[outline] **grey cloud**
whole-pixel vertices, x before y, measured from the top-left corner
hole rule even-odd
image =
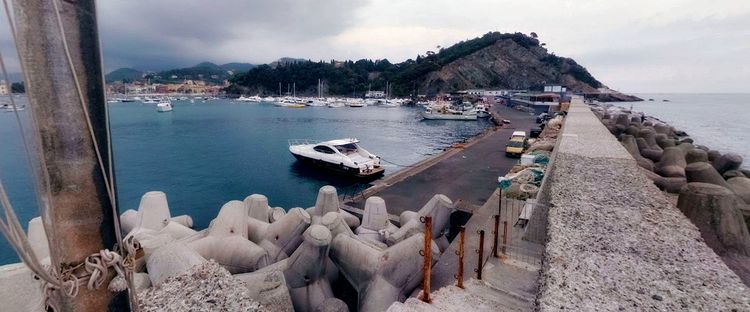
[[[252,50],[245,53],[238,51],[234,55],[244,55],[244,59],[216,60],[217,48],[231,46],[233,42],[265,44],[290,44],[314,40],[339,34],[355,23],[355,11],[368,3],[364,0],[300,1],[283,0],[279,1],[238,1],[165,0],[161,1],[99,1],[100,31],[107,67],[138,66],[144,69],[157,69],[190,64],[204,60],[265,62],[284,55],[256,55]],[[263,39],[257,35],[263,33]]]

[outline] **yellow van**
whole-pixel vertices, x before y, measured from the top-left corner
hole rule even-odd
[[[523,153],[525,151],[527,142],[525,137],[517,136],[513,136],[506,146],[506,151],[505,149],[506,156],[511,157],[520,157]]]

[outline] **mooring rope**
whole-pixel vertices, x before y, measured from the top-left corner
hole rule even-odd
[[[416,165],[404,165],[392,162],[385,159],[381,157],[380,160],[384,162],[389,163],[389,164],[401,167],[416,167]]]
[[[123,243],[115,199],[114,185],[110,184],[113,180],[112,151],[108,109],[105,104],[106,127],[108,143],[109,177],[104,169],[104,164],[79,80],[75,70],[62,22],[59,0],[52,0],[62,41],[66,56],[90,136],[92,140],[112,210],[118,251],[102,250],[87,257],[84,262],[70,268],[47,267],[42,265],[34,252],[9,200],[0,178],[0,201],[6,220],[0,219],[0,231],[7,239],[20,258],[42,283],[44,307],[59,310],[59,303],[52,299],[54,291],[60,290],[67,297],[75,297],[82,285],[90,289],[98,289],[108,280],[110,267],[118,274],[108,285],[109,291],[118,292],[130,288],[129,296],[132,310],[137,310],[132,277],[135,265],[135,254],[140,245],[132,238]],[[9,97],[15,113],[29,164],[32,169],[36,168],[31,159],[31,151],[11,92],[9,92]],[[17,43],[15,26],[11,18],[7,0],[3,0],[4,9],[14,41]],[[11,91],[7,71],[0,53],[0,65],[8,90]],[[21,61],[21,67],[27,82],[27,88],[31,88],[28,75]],[[46,218],[47,204],[40,204],[41,216]],[[49,183],[48,172],[39,167],[39,172],[45,176],[45,182]],[[47,198],[49,198],[48,187],[40,187],[47,191]],[[43,156],[38,160],[45,166]],[[36,126],[36,121],[32,113],[32,121]],[[21,54],[16,43],[16,50]],[[39,202],[48,203],[47,199]],[[38,187],[43,184],[38,182]]]

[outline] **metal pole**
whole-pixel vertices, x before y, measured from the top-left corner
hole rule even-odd
[[[494,221],[494,225],[493,238],[494,236],[492,251],[493,257],[498,258],[498,247],[499,225],[500,216],[499,214],[494,216],[495,222]]]
[[[479,234],[479,249],[477,250],[478,256],[478,263],[477,268],[475,271],[477,274],[477,278],[478,280],[482,280],[483,261],[484,247],[484,239],[485,231],[480,229]]]
[[[422,301],[429,303],[431,302],[430,294],[431,264],[432,224],[432,217],[427,215],[424,219],[425,226],[424,237],[424,248],[422,252],[424,261],[423,264],[423,285],[422,283],[423,292]]]
[[[502,252],[505,256],[506,252],[507,236],[508,225],[508,222],[506,221],[503,222],[504,229],[503,240]]]
[[[108,139],[106,134],[105,101],[95,4],[95,0],[59,1],[59,13],[48,0],[14,1],[14,13],[17,30],[17,45],[26,80],[26,89],[35,130],[38,168],[35,172],[39,182],[39,202],[42,206],[44,225],[49,242],[52,267],[59,271],[82,263],[87,256],[114,245],[116,241],[112,208],[104,178],[109,175]],[[127,298],[123,296],[114,297],[106,286],[95,291],[82,286],[77,296],[71,299],[56,290],[52,295],[59,301],[62,311],[88,311],[127,310]],[[98,160],[95,144],[99,147],[102,164]]]
[[[456,278],[457,280],[457,287],[464,288],[463,284],[464,276],[464,264],[465,242],[465,226],[461,226],[459,231],[460,239],[459,250],[457,254],[459,258],[458,271]]]

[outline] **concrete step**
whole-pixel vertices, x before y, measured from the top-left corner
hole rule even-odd
[[[494,287],[483,281],[471,279],[464,284],[465,288],[461,289],[455,286],[450,286],[444,287],[432,294],[432,302],[428,304],[416,298],[410,298],[403,303],[398,302],[393,304],[387,311],[390,312],[421,312],[444,311],[448,312],[485,311],[533,311],[533,298],[530,300],[520,295],[502,291]]]

